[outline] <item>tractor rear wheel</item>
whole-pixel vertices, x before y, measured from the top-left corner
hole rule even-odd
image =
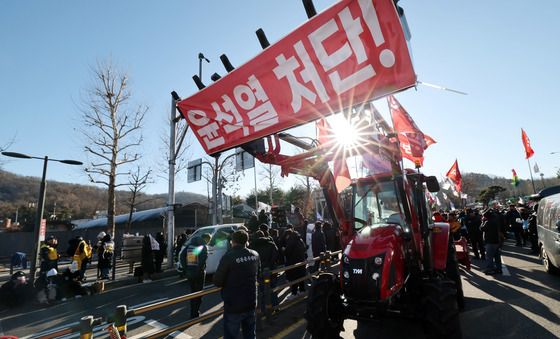
[[[423,283],[422,289],[423,295],[421,300],[423,316],[423,322],[427,338],[431,339],[440,338],[446,338],[461,339],[462,335],[459,318],[459,311],[457,303],[455,283],[451,280],[434,278]]]
[[[322,273],[314,280],[309,293],[305,317],[307,321],[307,330],[312,336],[312,338],[324,338],[328,339],[335,338],[340,338],[340,333],[343,329],[343,323],[344,319],[342,311],[342,304],[340,288],[334,275],[327,273]]]

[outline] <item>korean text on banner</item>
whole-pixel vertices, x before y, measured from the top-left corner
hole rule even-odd
[[[415,85],[416,78],[400,21],[392,0],[342,0],[313,18],[242,66],[234,70],[210,86],[179,102],[178,107],[207,153],[213,154],[340,111],[347,107],[385,96]]]

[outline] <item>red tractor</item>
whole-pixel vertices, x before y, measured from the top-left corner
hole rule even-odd
[[[436,177],[423,175],[418,170],[402,169],[397,138],[390,133],[377,133],[378,138],[363,142],[346,151],[347,156],[355,155],[383,165],[384,171],[354,179],[350,187],[338,195],[328,163],[338,156],[336,150],[304,143],[293,137],[283,133],[268,138],[268,152],[253,152],[261,161],[281,165],[283,174],[292,173],[314,177],[320,182],[334,223],[341,230],[343,251],[339,274],[322,273],[314,281],[309,294],[306,315],[308,331],[316,338],[338,338],[345,319],[371,320],[389,313],[422,318],[428,338],[461,338],[459,311],[464,305],[460,274],[448,223],[433,223],[425,192],[435,192],[440,189]],[[303,148],[305,152],[292,156],[280,155],[278,138]],[[274,138],[277,146],[273,146]]]

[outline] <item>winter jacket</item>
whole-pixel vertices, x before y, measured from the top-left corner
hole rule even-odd
[[[232,247],[222,258],[214,275],[213,280],[215,285],[222,288],[221,294],[224,302],[224,313],[242,313],[251,311],[256,309],[257,297],[257,276],[260,270],[260,263],[259,254],[255,251],[240,245]]]
[[[191,278],[198,277],[205,274],[206,264],[208,253],[207,247],[203,239],[197,236],[192,239],[189,244],[182,249],[179,255],[179,259],[182,267],[187,276]]]
[[[268,237],[263,237],[257,238],[253,241],[251,248],[255,250],[259,254],[261,266],[261,269],[267,268],[274,269],[276,265],[275,264],[278,258],[278,249],[272,238]]]
[[[326,251],[326,243],[325,234],[320,230],[317,229],[313,231],[311,242],[312,242],[312,252],[314,257],[321,255],[319,254]]]
[[[287,266],[302,262],[306,260],[306,247],[305,245],[297,233],[292,233],[287,236],[286,242],[286,246],[284,251],[285,255],[285,265]],[[295,280],[302,277],[306,275],[306,266],[296,268],[286,271],[286,278],[290,281]]]
[[[480,229],[484,234],[484,239],[485,243],[490,244],[500,244],[502,239],[501,238],[504,233],[503,227],[501,224],[499,216],[493,213],[487,216],[481,225]]]
[[[336,229],[332,228],[329,228],[324,230],[327,251],[328,250],[332,252],[336,251],[340,249],[340,242],[339,235]]]
[[[99,247],[97,251],[98,257],[98,268],[112,268],[112,260],[114,253],[114,247],[115,247],[114,243],[111,239],[111,237],[108,233],[101,241],[101,245]]]

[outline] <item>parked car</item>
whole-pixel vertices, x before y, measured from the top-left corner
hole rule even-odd
[[[554,194],[545,197],[540,200],[537,213],[538,241],[545,270],[550,273],[555,273],[560,272],[560,194]]]
[[[183,251],[190,243],[191,239],[202,236],[204,234],[210,234],[211,239],[207,246],[208,250],[208,256],[206,264],[206,274],[214,274],[222,257],[227,251],[229,247],[229,242],[228,240],[229,236],[243,224],[239,223],[240,224],[225,224],[202,227],[196,230],[189,238],[182,247],[178,255],[183,255],[184,251]],[[180,260],[176,264],[177,270],[182,271]]]

